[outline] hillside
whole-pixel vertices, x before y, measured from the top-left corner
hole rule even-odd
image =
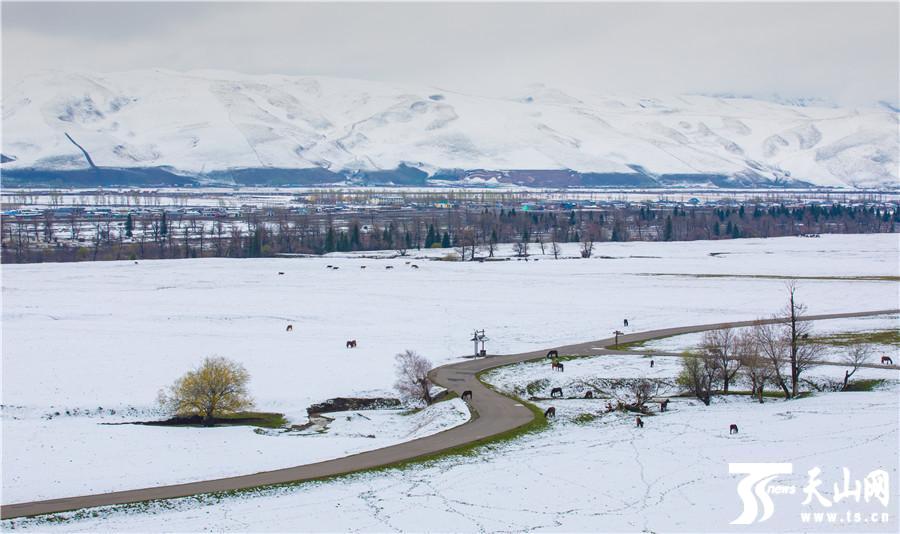
[[[2,169],[6,186],[29,182],[82,185],[92,183],[190,183],[317,184],[338,183],[418,184],[514,184],[541,187],[631,185],[792,186],[898,188],[898,114],[889,108],[853,109],[783,104],[747,98],[690,95],[665,98],[629,98],[567,92],[539,85],[507,98],[492,98],[427,88],[323,77],[260,76],[204,71],[184,73],[156,70],[97,74],[46,72],[27,78],[4,96]]]

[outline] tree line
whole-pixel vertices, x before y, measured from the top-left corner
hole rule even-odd
[[[399,210],[337,215],[301,214],[275,209],[269,215],[253,214],[236,219],[185,217],[164,212],[157,216],[128,216],[124,221],[110,217],[85,220],[73,216],[65,220],[54,219],[52,212],[27,220],[4,220],[2,231],[2,262],[74,261],[214,257],[264,257],[285,254],[323,254],[333,252],[394,250],[401,255],[425,248],[453,248],[462,261],[494,256],[498,244],[513,243],[516,255],[551,254],[558,258],[560,243],[579,243],[582,257],[591,257],[595,243],[637,241],[680,241],[778,237],[802,234],[895,232],[900,213],[896,208],[834,204],[829,206],[745,205],[730,207],[686,207],[658,208],[647,205],[634,205],[617,208],[531,211],[512,208],[462,208],[413,212]]]

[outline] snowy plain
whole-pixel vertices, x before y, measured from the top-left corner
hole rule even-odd
[[[327,257],[242,260],[218,259],[3,266],[3,503],[208,478],[306,463],[311,448],[335,454],[347,445],[320,437],[314,447],[298,439],[255,434],[250,428],[182,429],[101,425],[92,416],[41,418],[56,411],[110,409],[142,419],[153,410],[156,392],[210,353],[237,359],[247,367],[258,410],[279,411],[302,423],[307,405],[335,396],[392,394],[394,354],[410,347],[440,364],[470,353],[471,329],[487,329],[489,353],[511,353],[606,337],[628,317],[631,331],[769,316],[783,306],[784,284],[783,276],[817,277],[800,281],[800,297],[813,314],[898,308],[897,281],[852,279],[860,276],[897,277],[897,235],[830,235],[817,239],[793,238],[680,243],[602,243],[592,259],[553,259],[532,249],[542,261],[467,263],[408,258]],[[552,489],[584,508],[597,507],[598,494],[573,492],[568,484],[592,487],[622,502],[619,513],[609,506],[603,529],[640,530],[631,512],[662,498],[668,504],[643,516],[675,529],[680,505],[636,482],[634,438],[647,440],[645,452],[674,440],[669,433],[622,438],[617,432],[633,433],[627,421],[613,422],[566,426],[561,435],[540,435],[509,444],[483,464],[452,462],[420,470],[305,487],[256,500],[226,500],[221,509],[265,508],[268,521],[254,522],[252,530],[387,529],[391,525],[412,530],[423,514],[464,506],[467,513],[447,512],[447,530],[517,530],[527,525],[590,531],[595,515],[578,513],[561,516]],[[859,461],[885,454],[885,442],[897,443],[896,391],[844,395],[852,404],[827,395],[789,405],[806,413],[803,425],[736,440],[748,445],[740,454],[767,454],[771,439],[790,444],[799,432],[847,422],[865,441],[848,447]],[[209,508],[188,509],[145,518],[126,514],[103,529],[151,529],[196,530],[198,516],[210,521]],[[696,437],[666,447],[693,447],[711,456],[717,474],[696,473],[681,482],[698,487],[696,494],[678,498],[708,505],[699,497],[725,484],[732,496],[733,482],[719,461],[731,452],[699,445]],[[730,401],[703,413],[702,427],[719,432],[740,406]],[[240,465],[196,463],[196,450],[220,446],[241,460]],[[738,416],[761,427],[779,419],[777,403]],[[665,456],[644,458],[648,475],[669,485]],[[580,461],[586,443],[629,443],[633,443],[607,457],[609,446]],[[812,457],[823,462],[838,459],[823,442]],[[490,502],[514,489],[522,506]],[[605,475],[599,483],[582,472],[579,461]],[[394,492],[418,496],[423,505],[405,504]],[[213,528],[242,530],[241,525],[222,518]],[[315,524],[296,522],[300,510],[315,516]],[[719,515],[731,515],[739,502],[731,498]],[[700,424],[686,409],[682,426]],[[347,513],[333,514],[337,501],[347,502]],[[345,349],[346,339],[359,339],[359,349]],[[565,256],[577,255],[575,245],[566,245]],[[464,420],[464,413],[454,408],[451,419]],[[68,526],[91,531],[90,522]],[[405,430],[387,434],[402,440]],[[460,497],[474,486],[471,499]],[[728,275],[708,279],[697,274]]]

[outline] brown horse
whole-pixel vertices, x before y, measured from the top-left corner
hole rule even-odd
[[[644,423],[641,418],[642,417],[636,417],[636,427],[638,428],[642,428],[644,427]]]
[[[355,340],[348,340],[346,343],[346,348],[356,348],[357,344],[357,341]]]
[[[559,398],[563,396],[563,392],[561,387],[554,387],[553,389],[552,387],[550,394],[551,398],[555,397],[558,393]]]
[[[593,391],[590,391],[590,390],[586,392],[584,396],[585,399],[593,399]]]
[[[893,361],[890,357],[886,356],[882,356],[881,359],[881,364],[888,365],[893,365]]]
[[[293,327],[292,324],[288,324],[290,325],[287,325],[286,330],[287,332],[291,332],[293,331]]]
[[[663,412],[667,411],[667,408],[669,403],[669,399],[666,399],[661,402],[660,403],[660,411]]]
[[[471,400],[473,394],[471,390],[467,390],[462,393],[461,398],[463,400]]]
[[[555,407],[549,407],[544,413],[545,418],[555,418],[556,414],[556,412]]]
[[[729,430],[729,434],[738,434],[739,430],[738,431],[738,426],[735,424],[731,424]]]
[[[564,365],[561,363],[557,362],[553,362],[551,365],[551,369],[556,371],[563,372],[564,372]]]

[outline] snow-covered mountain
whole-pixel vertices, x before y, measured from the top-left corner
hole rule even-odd
[[[338,176],[364,176],[390,171],[419,169],[431,177],[471,180],[533,180],[541,176],[635,176],[667,183],[711,177],[765,186],[795,181],[834,187],[898,187],[898,113],[884,107],[867,109],[786,105],[758,99],[691,95],[666,98],[625,98],[567,91],[539,85],[508,98],[485,97],[425,87],[402,86],[358,80],[300,76],[256,76],[214,71],[181,72],[150,70],[100,74],[45,72],[27,78],[3,95],[3,172],[30,169],[58,171],[89,168],[90,163],[103,168],[164,168],[172,172],[197,177],[222,176],[234,169],[311,169]]]

